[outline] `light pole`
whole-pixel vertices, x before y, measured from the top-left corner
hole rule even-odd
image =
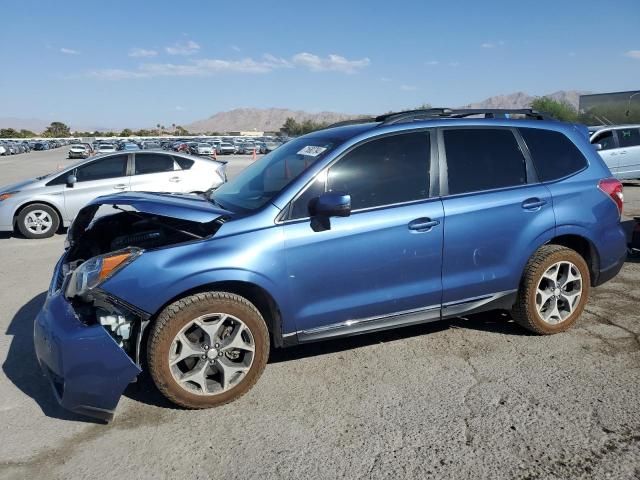
[[[625,114],[628,118],[630,115],[630,105],[632,98],[638,95],[640,95],[640,92],[637,92],[629,96],[627,109]]]

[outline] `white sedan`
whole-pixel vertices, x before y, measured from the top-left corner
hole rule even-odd
[[[0,231],[18,231],[28,238],[44,238],[52,236],[60,227],[69,225],[83,206],[96,197],[117,192],[135,191],[177,193],[201,193],[219,186],[226,181],[226,162],[203,157],[188,155],[175,152],[145,151],[121,152],[93,157],[48,175],[5,186],[0,188]]]

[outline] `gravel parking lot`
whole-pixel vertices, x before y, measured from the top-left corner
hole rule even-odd
[[[97,424],[59,409],[36,363],[32,343],[33,318],[44,300],[53,267],[62,250],[64,235],[33,241],[6,235],[0,238],[0,313],[2,374],[0,378],[0,478],[8,478],[286,478],[542,478],[640,478],[640,259],[629,259],[618,278],[594,290],[582,320],[568,333],[547,337],[532,336],[514,324],[506,314],[492,313],[274,352],[261,381],[238,402],[210,411],[187,411],[173,408],[157,393],[146,378],[128,388],[111,425]],[[0,159],[0,185],[50,171],[68,162],[65,148]],[[626,215],[640,215],[640,182],[625,185]],[[249,156],[229,156],[228,172],[231,177],[251,162]]]

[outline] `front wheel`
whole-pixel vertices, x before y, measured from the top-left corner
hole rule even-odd
[[[574,250],[558,245],[544,245],[532,256],[526,266],[512,313],[515,321],[525,328],[537,334],[552,334],[564,331],[571,327],[581,315],[588,299],[590,288],[590,273],[584,258]]]
[[[219,406],[237,399],[251,389],[261,375],[267,363],[270,348],[268,329],[259,311],[243,297],[225,292],[205,292],[182,298],[165,308],[154,325],[149,338],[147,352],[149,368],[153,381],[164,396],[174,403],[186,408],[200,409]]]
[[[17,225],[18,229],[26,238],[33,239],[47,238],[53,236],[60,226],[60,219],[56,211],[48,205],[42,204],[33,204],[24,208],[19,214],[17,218]]]

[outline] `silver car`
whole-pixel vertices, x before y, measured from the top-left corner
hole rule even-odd
[[[599,153],[615,177],[620,180],[625,180],[640,179],[640,125],[624,125],[620,126],[611,126],[603,127],[597,130],[591,135],[590,140],[592,144],[600,144]]]
[[[61,226],[68,226],[83,206],[96,197],[120,191],[136,191],[182,193],[197,193],[216,188],[226,181],[226,162],[172,152],[135,151],[97,156],[44,176],[0,188],[0,231],[18,231],[28,238],[44,238],[52,236]]]

